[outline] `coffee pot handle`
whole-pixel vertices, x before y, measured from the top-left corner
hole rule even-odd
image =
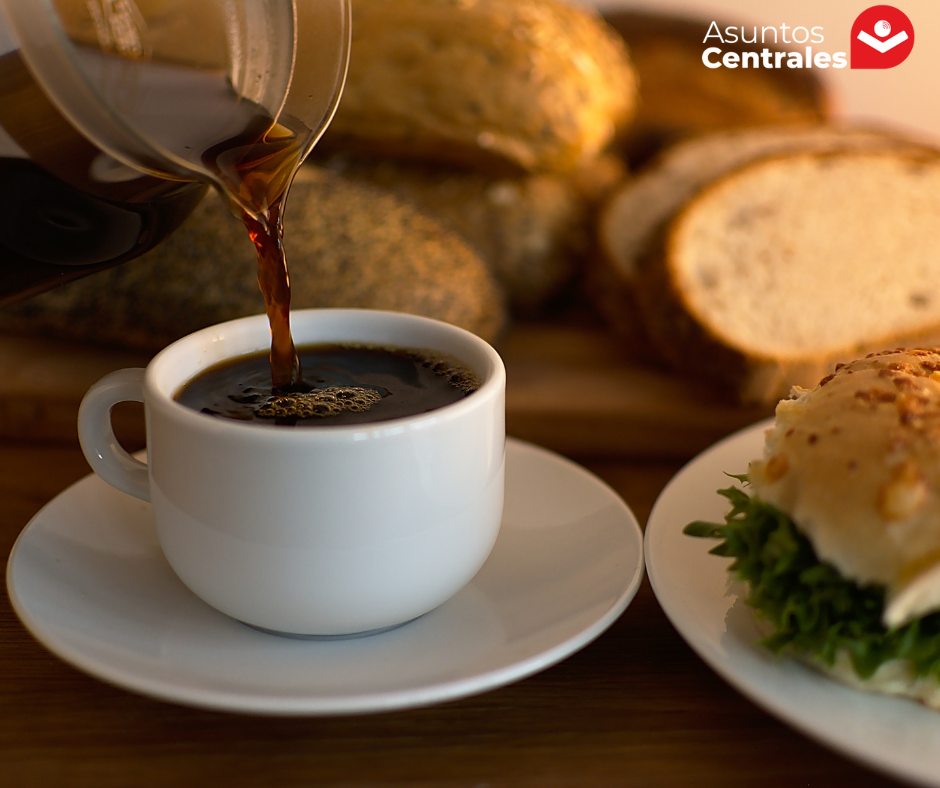
[[[150,501],[150,484],[147,464],[131,456],[120,444],[115,437],[111,421],[111,410],[117,403],[126,401],[143,402],[143,382],[145,369],[129,368],[110,373],[93,385],[83,398],[78,415],[78,430],[80,443],[85,456],[95,473],[110,485],[123,492],[145,501]]]

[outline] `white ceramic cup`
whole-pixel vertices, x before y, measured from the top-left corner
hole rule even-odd
[[[402,624],[439,606],[468,583],[485,562],[497,537],[503,506],[505,430],[505,371],[499,355],[486,342],[466,331],[438,321],[392,312],[329,309],[292,311],[292,329],[297,346],[324,343],[363,343],[438,351],[464,361],[479,377],[480,388],[464,399],[423,414],[368,424],[292,428],[218,418],[197,412],[173,400],[179,389],[200,372],[222,361],[269,349],[270,333],[265,315],[224,323],[187,336],[161,351],[145,369],[125,369],[108,375],[88,390],[79,412],[79,435],[84,453],[97,474],[112,486],[151,503],[159,540],[172,569],[193,592],[218,610],[255,627],[286,634],[328,636],[358,634]],[[111,428],[110,409],[120,401],[143,401],[147,426],[147,463],[140,462],[118,445]]]

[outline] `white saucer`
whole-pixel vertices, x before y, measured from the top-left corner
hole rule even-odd
[[[659,603],[679,633],[706,663],[734,687],[770,713],[809,736],[846,755],[894,777],[940,788],[940,714],[909,700],[851,689],[789,657],[778,659],[758,643],[762,636],[751,609],[745,604],[746,587],[732,579],[727,569],[730,560],[709,554],[716,541],[683,535],[682,528],[694,519],[722,523],[729,502],[714,491],[739,484],[725,474],[746,472],[749,461],[761,456],[765,431],[773,422],[767,420],[725,439],[689,463],[664,489],[652,510],[646,530],[646,560],[650,581]]]
[[[8,563],[7,583],[13,607],[30,632],[53,653],[87,673],[121,687],[153,697],[199,707],[267,714],[332,714],[382,711],[420,706],[474,694],[512,682],[555,664],[593,640],[615,621],[634,596],[643,576],[642,534],[634,516],[613,490],[582,468],[541,448],[508,440],[506,502],[501,532],[489,560],[469,585],[441,607],[398,629],[357,639],[326,641],[295,640],[262,633],[224,616],[195,597],[175,576],[158,546],[149,506],[89,476],[61,493],[33,518],[15,544]]]

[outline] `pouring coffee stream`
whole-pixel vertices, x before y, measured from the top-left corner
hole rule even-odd
[[[206,151],[203,158],[207,166],[218,174],[225,199],[233,213],[240,217],[258,253],[258,279],[271,329],[272,337],[270,359],[273,390],[286,390],[302,381],[302,370],[290,331],[290,283],[283,241],[283,207],[293,174],[303,155],[298,136],[282,125],[276,123],[255,142],[249,137],[243,145],[229,141]]]
[[[215,187],[244,226],[259,255],[258,279],[270,323],[272,382],[275,389],[287,389],[300,381],[301,371],[289,329],[290,285],[284,256],[283,223],[285,202],[294,174],[333,117],[345,80],[350,41],[350,0],[123,0],[121,4],[91,0],[45,0],[35,3],[0,0],[0,43],[13,48],[56,111],[56,124],[72,129],[118,166],[172,183],[200,181]],[[147,249],[142,247],[106,264],[125,261]]]
[[[275,391],[286,390],[302,381],[302,370],[290,330],[290,295],[289,274],[283,248],[283,224],[281,218],[282,197],[269,210],[265,219],[256,219],[244,212],[243,219],[249,235],[257,250],[259,261],[259,285],[264,299],[272,337],[270,359],[272,379],[272,387]]]

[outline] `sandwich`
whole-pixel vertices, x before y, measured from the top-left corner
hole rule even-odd
[[[720,491],[732,504],[724,523],[693,522],[684,528],[688,535],[721,539],[711,553],[732,558],[730,570],[748,586],[747,600],[768,632],[762,643],[777,653],[792,653],[844,682],[866,690],[908,696],[940,710],[940,349],[886,351],[840,366],[811,390],[797,388],[777,406],[774,424],[766,433],[763,457],[752,462],[740,480],[745,484]]]

